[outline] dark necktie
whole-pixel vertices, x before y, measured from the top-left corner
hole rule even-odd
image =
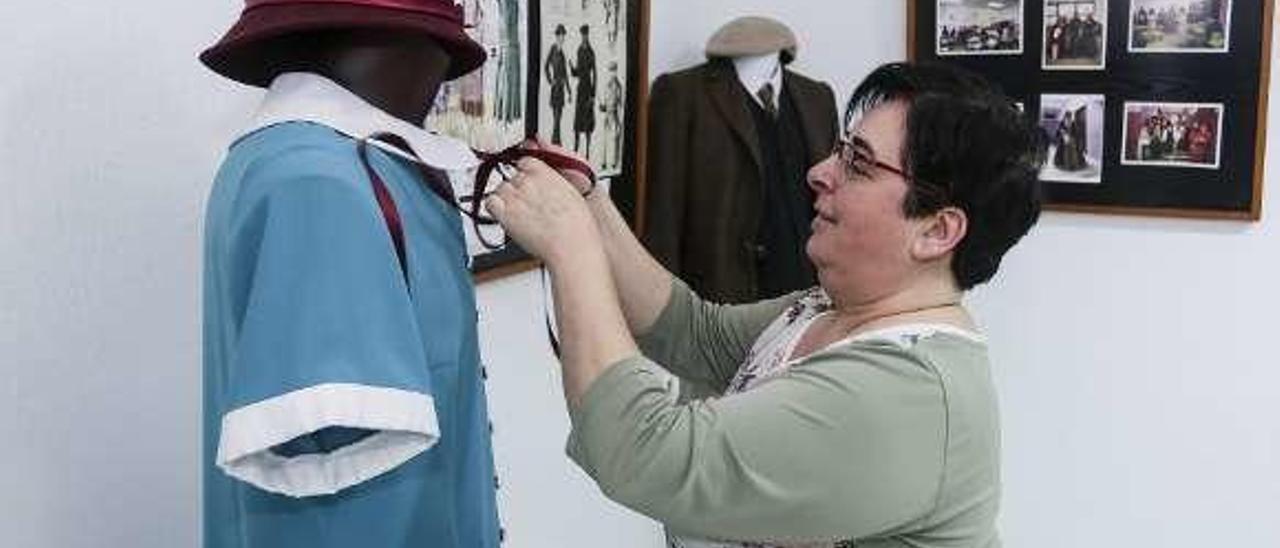
[[[757,91],[757,96],[760,100],[764,109],[771,118],[776,118],[778,114],[778,109],[775,103],[775,91],[771,83],[767,83]]]

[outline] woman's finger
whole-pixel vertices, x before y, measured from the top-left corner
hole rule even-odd
[[[507,204],[501,195],[501,190],[497,193],[494,193],[484,200],[484,208],[500,223],[505,224],[507,216]]]
[[[555,174],[558,175],[553,169],[539,159],[531,157],[524,157],[517,161],[517,168],[523,173],[540,178]]]

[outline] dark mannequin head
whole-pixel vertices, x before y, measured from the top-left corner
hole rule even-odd
[[[409,123],[421,126],[448,72],[450,61],[448,53],[430,37],[423,34],[404,31],[362,29],[358,30],[327,30],[296,34],[281,38],[272,50],[280,53],[272,63],[275,74],[290,72],[313,72],[329,78],[373,105]]]

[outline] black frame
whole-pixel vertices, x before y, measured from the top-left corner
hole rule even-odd
[[[644,164],[644,135],[646,118],[641,111],[645,104],[648,86],[648,32],[649,0],[625,0],[627,9],[627,84],[624,122],[627,132],[624,138],[623,165],[621,175],[609,177],[612,199],[626,219],[635,224],[643,194],[641,168]],[[541,115],[539,97],[542,81],[541,61],[543,56],[541,29],[541,0],[528,0],[528,72],[526,76],[526,136],[538,136]],[[527,271],[539,266],[539,262],[513,243],[504,249],[478,256],[473,260],[472,271],[479,282],[488,281]]]
[[[1044,38],[1044,0],[1023,0],[1023,54],[1014,56],[936,56],[936,0],[908,0],[908,52],[910,60],[950,62],[981,74],[999,84],[1012,100],[1025,103],[1027,115],[1039,117],[1041,94],[1103,94],[1106,98],[1102,184],[1045,182],[1048,209],[1097,213],[1248,220],[1261,219],[1273,0],[1232,0],[1228,53],[1129,53],[1131,0],[1108,0],[1106,64],[1104,70],[1074,71],[1045,71],[1041,67]],[[1224,104],[1218,170],[1125,165],[1121,161],[1125,102],[1220,103]]]

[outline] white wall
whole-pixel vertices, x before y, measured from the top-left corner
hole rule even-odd
[[[0,2],[4,46],[0,51],[0,388],[0,545],[17,548],[195,546],[198,538],[199,310],[199,235],[203,201],[222,149],[257,97],[199,68],[193,56],[228,23],[239,1]],[[1031,237],[1011,255],[998,283],[978,293],[973,304],[992,337],[1005,423],[1006,503],[1002,522],[1007,546],[1280,546],[1280,526],[1270,524],[1280,506],[1280,362],[1268,348],[1277,335],[1280,223],[1273,219],[1256,225],[1049,215]],[[497,458],[504,475],[503,514],[515,548],[576,546],[659,547],[654,524],[609,504],[562,455],[567,426],[554,364],[543,340],[538,278],[528,274],[481,288],[483,347],[491,368],[490,396],[497,429]],[[652,74],[700,63],[703,42],[718,25],[739,14],[770,14],[801,33],[800,72],[831,82],[841,97],[874,65],[903,57],[904,17],[897,0],[653,0]],[[1267,178],[1276,181],[1280,166],[1273,161]],[[1274,188],[1268,212],[1280,211]]]

